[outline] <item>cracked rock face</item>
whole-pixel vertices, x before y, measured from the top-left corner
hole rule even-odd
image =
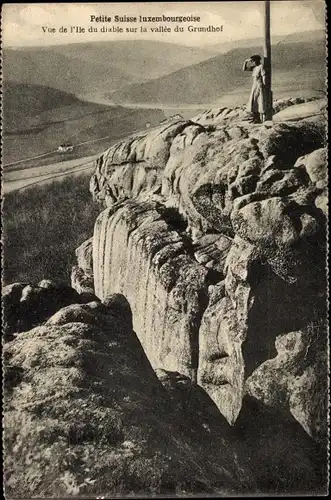
[[[155,130],[134,136],[116,144],[99,157],[96,163],[96,168],[90,183],[90,190],[94,199],[98,201],[103,201],[108,207],[119,201],[140,196],[149,196],[160,191],[162,171],[170,155],[170,150],[173,140],[186,128],[191,129],[191,121],[178,120],[164,124]],[[203,130],[202,126],[195,125],[196,129]]]
[[[290,412],[299,422],[308,434],[318,439],[327,434],[327,422],[325,418],[327,403],[327,372],[323,373],[323,369],[327,364],[327,338],[324,324],[317,325],[311,325],[304,330],[291,332],[277,336],[275,342],[276,356],[261,364],[246,381],[246,387],[247,393],[258,399],[268,406],[283,408],[288,408]]]
[[[241,346],[243,340],[238,332],[238,324],[235,310],[231,306],[229,299],[225,297],[205,311],[200,331],[198,382],[222,410],[223,414],[231,424],[234,424],[240,411],[243,396],[244,378],[244,363]]]
[[[177,222],[172,218],[170,223],[166,222],[168,210],[156,203],[138,202],[129,201],[117,210],[107,209],[101,213],[96,222],[94,234],[93,253],[94,278],[96,294],[102,299],[110,293],[122,293],[127,297],[132,307],[134,319],[134,328],[146,352],[153,367],[162,367],[196,378],[198,354],[198,330],[202,313],[201,307],[207,296],[207,287],[209,270],[195,261],[189,239],[175,227]],[[176,226],[181,227],[180,217]]]
[[[294,115],[296,120],[256,125],[246,122],[243,108],[222,108],[206,111],[190,121],[181,120],[114,146],[98,159],[91,185],[93,198],[104,201],[110,208],[101,214],[96,224],[93,242],[93,264],[95,271],[95,289],[98,296],[114,292],[125,293],[133,307],[137,333],[154,367],[178,372],[198,380],[230,423],[234,424],[239,415],[244,395],[264,366],[279,373],[275,359],[282,354],[283,346],[277,356],[277,339],[297,331],[320,328],[317,318],[325,316],[325,231],[327,206],[325,128],[322,102],[308,99],[291,99],[275,102],[275,111]],[[315,383],[317,371],[327,367],[310,358],[309,364],[299,378],[282,386],[286,394],[281,403],[266,395],[271,391],[266,380],[264,390],[254,390],[254,397],[271,405],[282,406],[296,418],[310,435],[323,436],[317,401],[323,401],[323,386]],[[304,379],[310,388],[311,399],[300,390]],[[155,334],[152,324],[163,324],[163,331]],[[282,378],[293,380],[284,364]],[[306,350],[310,341],[305,335],[302,341]],[[172,211],[168,218],[160,206]]]
[[[326,272],[327,172],[323,105],[313,101],[303,110],[306,100],[292,99],[275,103],[275,111],[286,115],[286,121],[257,125],[246,122],[244,109],[213,108],[189,121],[179,118],[115,144],[97,160],[90,187],[94,199],[103,205],[91,238],[76,249],[77,264],[72,271],[72,288],[44,280],[38,284],[16,283],[4,288],[4,293],[7,454],[7,491],[21,497],[32,491],[34,496],[125,495],[132,491],[146,494],[214,494],[224,496],[246,493],[326,492],[327,383]]]
[[[227,257],[226,266],[226,276],[222,285],[215,285],[215,290],[209,289],[210,302],[203,316],[199,336],[199,359],[198,382],[206,391],[217,405],[230,424],[234,424],[240,411],[244,394],[245,372],[245,361],[243,356],[242,345],[248,334],[248,317],[254,299],[249,282],[249,274],[251,270],[251,265],[255,257],[255,250],[253,246],[236,236]]]

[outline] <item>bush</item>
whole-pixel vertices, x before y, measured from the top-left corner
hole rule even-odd
[[[13,192],[5,196],[3,205],[4,237],[4,263],[3,280],[4,284],[20,281],[37,282],[46,277],[69,283],[71,268],[75,263],[75,249],[85,240],[91,237],[95,220],[101,209],[93,201],[88,189],[89,176],[71,177],[42,186]]]

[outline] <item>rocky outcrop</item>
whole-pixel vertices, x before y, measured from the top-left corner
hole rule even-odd
[[[176,222],[172,212],[156,202],[139,202],[129,201],[116,210],[109,208],[100,214],[95,225],[93,245],[93,258],[95,289],[97,296],[103,300],[109,293],[123,293],[128,299],[132,307],[135,330],[153,367],[163,367],[168,370],[177,371],[196,379],[198,356],[198,334],[203,305],[206,301],[208,280],[211,271],[195,261],[189,239],[180,231],[182,222],[179,216]]]
[[[2,292],[2,300],[4,313],[3,318],[3,335],[5,340],[11,340],[14,333],[25,331],[46,320],[62,307],[72,304],[86,302],[86,297],[70,287],[54,281],[44,279],[39,284],[16,283],[5,286]]]
[[[275,110],[290,110],[296,121],[257,125],[245,121],[245,110],[239,107],[232,110],[225,108],[209,110],[190,121],[180,120],[113,146],[98,161],[90,184],[93,197],[108,206],[96,223],[93,241],[93,260],[96,294],[101,297],[113,292],[125,293],[133,307],[136,331],[153,366],[197,379],[232,426],[238,417],[246,391],[255,397],[292,413],[309,433],[319,439],[324,435],[317,408],[325,398],[325,387],[314,383],[317,371],[324,365],[309,358],[302,372],[288,373],[288,384],[281,404],[252,389],[254,377],[267,361],[287,354],[278,339],[293,332],[319,329],[316,318],[325,316],[325,288],[326,159],[323,102],[316,100],[292,100],[276,102]],[[310,377],[314,402],[306,400],[299,388],[298,378]],[[319,112],[300,120],[300,106],[312,106]],[[306,350],[313,341],[304,335],[302,342]],[[162,324],[163,331],[154,329],[156,324]],[[291,408],[289,401],[300,398]]]
[[[211,494],[224,496],[251,493],[326,493],[327,386],[326,271],[327,173],[323,108],[316,100],[305,104],[321,110],[302,119],[302,101],[277,102],[279,116],[290,108],[295,120],[258,125],[247,122],[244,108],[208,110],[190,121],[179,118],[115,144],[97,160],[90,187],[94,199],[104,205],[95,225],[93,237],[77,249],[71,289],[45,281],[36,285],[14,284],[5,289],[4,299],[7,334],[5,349],[7,453],[7,490],[11,496],[78,496],[142,494]]]
[[[247,389],[246,381],[267,360],[277,354],[277,338],[313,324],[317,316],[325,314],[326,151],[324,147],[324,123],[322,114],[295,122],[254,125],[244,121],[245,111],[241,108],[208,110],[189,122],[182,120],[112,147],[99,159],[91,184],[92,195],[110,207],[97,220],[93,242],[96,294],[101,297],[112,292],[125,293],[133,307],[137,333],[154,367],[181,373],[199,381],[232,425],[236,421]],[[310,434],[316,435],[311,414],[313,406],[318,421],[317,404],[303,403],[299,419]],[[309,105],[321,110],[321,101],[293,100],[275,103],[276,108],[295,113],[298,107]],[[148,168],[158,172],[151,183],[140,170]],[[162,275],[171,268],[172,282],[169,288]],[[324,388],[320,387],[313,398],[323,401]],[[154,325],[163,326],[156,333]],[[130,181],[123,169],[130,172]],[[178,294],[178,287],[186,291]],[[303,344],[308,349],[307,337]],[[289,390],[285,399],[292,397]]]
[[[237,464],[235,450],[219,442],[221,448],[216,456],[211,456],[208,446],[201,450],[205,438],[210,440],[206,431],[201,435],[184,419],[179,423],[174,420],[172,403],[153,371],[132,329],[132,321],[128,320],[129,305],[124,296],[110,296],[103,302],[70,305],[60,310],[43,325],[23,333],[5,346],[4,354],[6,383],[5,404],[5,488],[8,497],[87,497],[138,494],[158,494],[217,493],[228,494],[248,491],[247,474]]]
[[[175,120],[169,123],[167,122],[158,128],[138,134],[116,144],[107,150],[96,162],[96,167],[90,183],[90,190],[95,200],[105,202],[107,206],[111,206],[116,202],[130,198],[143,197],[149,197],[160,191],[163,168],[169,158],[171,145],[174,138],[184,130],[192,127],[198,131],[204,129],[198,125],[193,125],[190,121],[180,120]]]
[[[114,294],[101,301],[69,305],[59,310],[43,324],[21,334],[5,345],[3,354],[5,379],[4,410],[5,491],[8,497],[22,498],[33,497],[43,498],[106,497],[136,495],[166,495],[171,496],[196,495],[237,496],[253,493],[324,493],[325,460],[320,449],[295,422],[246,398],[235,426],[231,428],[203,389],[182,374],[161,369],[153,370],[132,328],[134,321],[129,303],[122,294]]]

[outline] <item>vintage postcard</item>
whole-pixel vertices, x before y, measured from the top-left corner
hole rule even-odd
[[[2,8],[2,193],[3,243],[2,304],[4,467],[5,499],[53,499],[292,496],[327,496],[329,488],[328,453],[329,363],[327,281],[327,70],[326,13],[324,0],[207,1],[202,2],[5,3]]]

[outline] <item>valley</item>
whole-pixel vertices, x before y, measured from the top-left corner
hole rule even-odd
[[[261,53],[261,46],[234,49],[191,66],[183,68],[165,76],[142,83],[132,83],[119,90],[111,91],[106,94],[114,103],[153,103],[159,105],[172,106],[176,105],[181,106],[199,103],[214,103],[224,95],[233,92],[240,88],[245,88],[248,96],[251,85],[250,75],[242,71],[242,62],[252,53]],[[274,94],[287,87],[295,85],[299,91],[313,90],[317,92],[323,92],[325,85],[325,72],[323,68],[325,57],[325,40],[312,40],[312,42],[288,43],[273,46],[273,74],[272,78]]]
[[[109,142],[117,140],[139,130],[146,128],[146,124],[157,126],[165,117],[164,113],[158,109],[147,109],[143,110],[129,109],[117,105],[112,106],[83,101],[79,100],[76,96],[48,87],[37,85],[6,82],[4,86],[4,108],[3,163],[4,169],[15,167],[18,161],[22,167],[38,166],[56,161],[70,160],[96,154],[104,149]],[[74,148],[73,152],[64,155],[56,151],[61,143],[71,142]]]
[[[4,111],[3,164],[4,170],[21,169],[68,162],[98,154],[115,142],[135,132],[159,125],[164,120],[176,115],[189,119],[205,109],[220,106],[241,106],[248,100],[251,83],[249,76],[241,72],[241,62],[248,52],[259,50],[260,39],[250,39],[244,49],[241,41],[209,46],[202,49],[161,42],[137,41],[95,42],[53,46],[14,49],[6,48],[3,56],[4,76]],[[325,82],[325,76],[322,70],[325,46],[322,30],[274,38],[273,77],[274,100],[292,95],[323,97]],[[57,151],[61,143],[71,143],[74,150],[63,155]]]

